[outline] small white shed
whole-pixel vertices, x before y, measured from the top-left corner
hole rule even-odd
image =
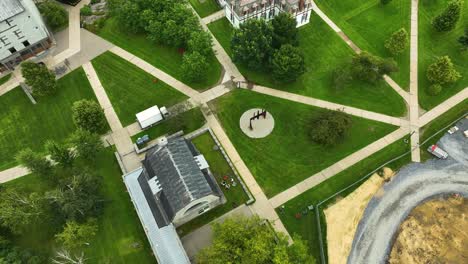
[[[137,120],[141,127],[143,129],[147,128],[154,124],[163,120],[163,115],[160,110],[157,106],[153,106],[141,112],[136,114],[136,116]]]

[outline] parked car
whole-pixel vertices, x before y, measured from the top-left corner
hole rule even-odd
[[[448,131],[449,134],[453,134],[459,130],[460,129],[456,126],[452,126],[454,127],[451,127]]]
[[[468,138],[468,130],[465,130],[464,133],[465,137]]]
[[[427,149],[429,153],[433,154],[435,156],[440,159],[445,159],[449,156],[448,153],[436,145],[434,145],[436,144],[432,145]]]

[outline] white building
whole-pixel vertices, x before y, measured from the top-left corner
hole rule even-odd
[[[251,18],[259,19],[262,18],[266,20],[271,20],[277,15],[282,12],[287,12],[291,14],[296,18],[297,26],[298,27],[309,23],[313,2],[312,0],[218,0],[221,6],[224,7],[226,17],[234,27],[238,28],[240,24]]]
[[[50,48],[53,42],[50,34],[37,8],[32,0],[0,0],[0,72],[12,69],[24,60],[39,54]]]

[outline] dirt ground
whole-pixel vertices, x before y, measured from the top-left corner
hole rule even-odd
[[[441,199],[433,200],[420,205],[415,208],[401,225],[390,255],[389,262],[391,264],[448,263],[468,263],[468,199],[460,197],[452,197],[445,200]]]
[[[391,169],[385,168],[384,171],[384,178],[383,178],[376,174],[373,175],[358,188],[353,192],[344,198],[336,202],[336,203],[324,210],[327,224],[327,234],[328,262],[330,264],[345,264],[347,260],[358,224],[371,198],[375,195],[379,196],[383,195],[381,188],[384,184],[385,180],[391,178],[394,174]]]

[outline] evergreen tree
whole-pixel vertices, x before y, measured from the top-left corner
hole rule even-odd
[[[440,32],[446,31],[450,31],[454,29],[461,16],[461,11],[463,3],[463,1],[461,0],[454,0],[450,2],[449,3],[446,9],[440,14],[433,19],[432,24],[435,29]]]

